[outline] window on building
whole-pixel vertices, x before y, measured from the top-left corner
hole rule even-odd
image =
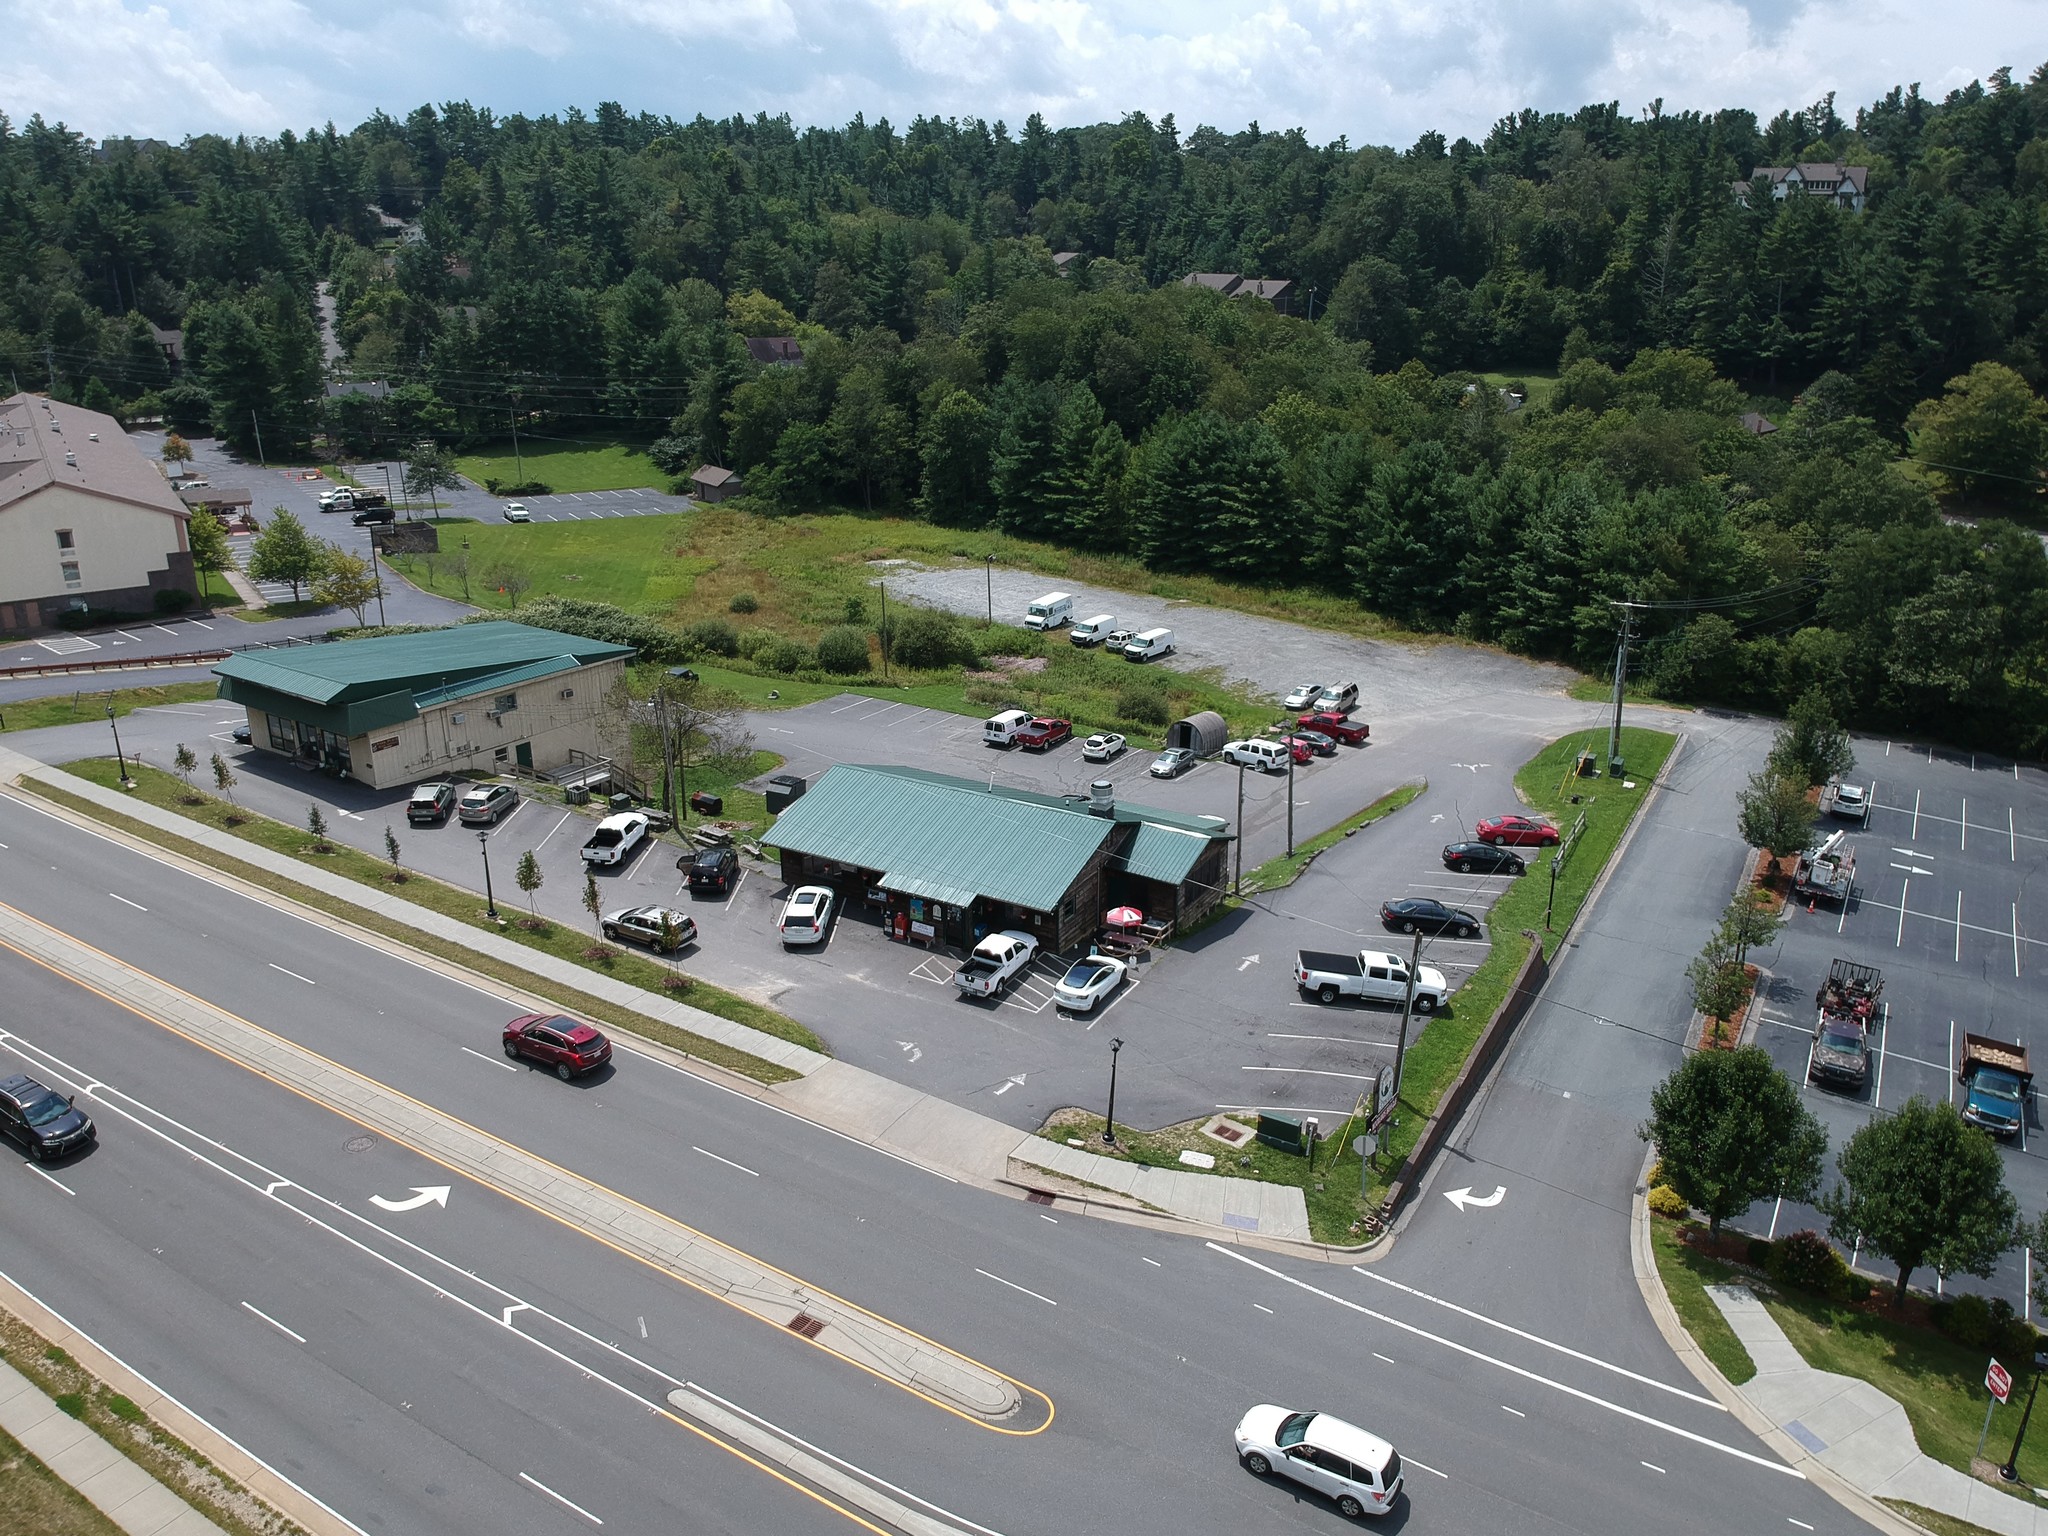
[[[500,714],[516,710],[518,706],[517,693],[507,693],[495,696],[493,709]]]
[[[297,741],[290,722],[274,715],[265,715],[272,750],[288,754],[295,754],[297,750]]]
[[[82,586],[82,580],[79,563],[74,560],[66,560],[61,562],[61,571],[63,579],[67,586]]]
[[[59,549],[63,551],[75,550],[74,531],[69,529],[59,529],[55,531]]]

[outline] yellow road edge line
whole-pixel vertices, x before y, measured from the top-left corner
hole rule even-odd
[[[439,1155],[242,1060],[82,978],[62,970],[0,936],[0,947],[237,1067],[260,1076],[309,1103],[380,1134],[471,1183],[519,1205],[768,1326],[986,1431],[1013,1437],[1032,1437],[1049,1428],[1058,1412],[1048,1393],[927,1337],[622,1194],[260,1026],[53,927],[4,902],[0,909],[121,969],[135,972],[171,993],[228,1018],[288,1050],[303,1052],[338,1072],[444,1120],[567,1179],[590,1187],[659,1222],[669,1224],[750,1264],[847,1307],[851,1311],[993,1375],[1046,1404],[1044,1422],[1026,1430],[1000,1426],[893,1377],[821,1341],[792,1333],[707,1286],[485,1179]]]

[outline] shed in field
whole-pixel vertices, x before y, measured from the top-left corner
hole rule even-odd
[[[1228,725],[1221,715],[1212,711],[1201,711],[1175,722],[1169,727],[1165,745],[1170,748],[1188,748],[1204,758],[1220,751],[1229,739]]]

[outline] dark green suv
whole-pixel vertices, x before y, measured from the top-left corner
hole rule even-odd
[[[32,1159],[41,1162],[80,1150],[96,1140],[96,1130],[89,1116],[77,1109],[73,1100],[24,1075],[15,1075],[0,1080],[0,1132],[24,1145]]]

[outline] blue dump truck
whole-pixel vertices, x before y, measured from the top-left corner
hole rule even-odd
[[[2028,1104],[2033,1095],[2029,1055],[2025,1044],[2003,1042],[1965,1032],[1956,1076],[1964,1091],[1963,1117],[1966,1121],[2004,1139],[2023,1132]]]

